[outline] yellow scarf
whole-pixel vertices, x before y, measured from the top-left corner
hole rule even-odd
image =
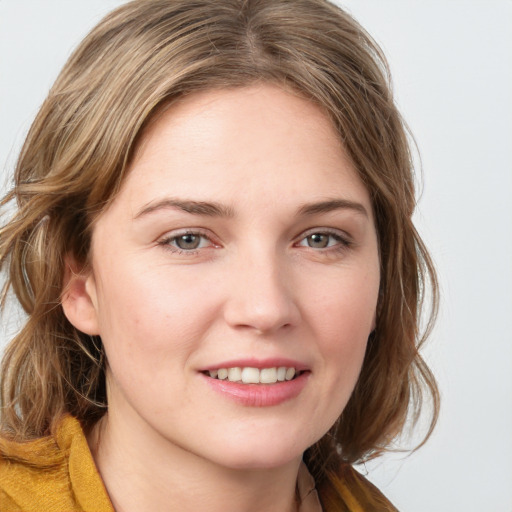
[[[19,443],[0,438],[0,512],[115,512],[101,478],[96,468],[85,437],[79,422],[71,416],[64,416],[55,435],[23,443]],[[340,467],[340,474],[335,476],[330,484],[330,488],[321,488],[319,492],[325,507],[324,512],[363,512],[367,511],[388,512],[396,510],[371,483],[349,465]],[[299,470],[297,485],[300,502],[299,512],[322,512],[322,506],[315,485],[315,481],[303,462]]]

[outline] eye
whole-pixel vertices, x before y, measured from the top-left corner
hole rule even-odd
[[[201,233],[193,232],[186,232],[180,234],[169,236],[160,241],[159,244],[177,252],[191,252],[200,249],[212,246],[213,244],[209,238]]]
[[[181,235],[173,239],[174,244],[179,248],[183,250],[191,250],[199,248],[204,238],[199,235],[189,233]]]
[[[298,246],[307,247],[315,249],[327,249],[331,247],[341,246],[346,248],[350,243],[340,235],[338,234],[326,232],[315,232],[309,234],[305,237],[299,241]]]

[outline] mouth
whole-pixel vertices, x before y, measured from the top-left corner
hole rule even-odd
[[[261,407],[276,406],[297,398],[310,381],[311,368],[301,362],[283,358],[275,358],[263,360],[259,359],[246,358],[235,360],[219,362],[215,365],[201,369],[200,373],[204,380],[214,392],[220,394],[223,398],[246,407]]]
[[[270,385],[293,380],[305,372],[298,370],[294,367],[289,367],[281,366],[279,367],[258,368],[252,367],[236,367],[212,369],[202,372],[206,376],[216,380],[227,381],[242,384],[263,384]]]

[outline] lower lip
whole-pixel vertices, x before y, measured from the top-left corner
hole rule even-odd
[[[216,379],[201,374],[211,388],[215,391],[236,402],[245,406],[256,407],[265,407],[278,405],[297,397],[306,385],[310,372],[303,372],[297,377],[289,381],[278,382],[274,384],[245,384]]]

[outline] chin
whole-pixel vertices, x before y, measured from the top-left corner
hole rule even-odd
[[[256,439],[254,438],[245,442],[241,442],[224,444],[225,448],[219,453],[218,451],[212,458],[219,464],[231,468],[241,470],[249,470],[270,469],[285,466],[302,458],[303,453],[309,445],[301,440],[294,442],[289,438],[284,439],[280,436],[274,436],[271,438],[263,436]],[[222,445],[218,442],[217,448]]]
[[[290,453],[273,453],[268,451],[265,453],[243,452],[224,457],[219,462],[219,464],[232,469],[250,471],[275,469],[280,468],[301,459],[303,452],[297,453],[290,457]]]

